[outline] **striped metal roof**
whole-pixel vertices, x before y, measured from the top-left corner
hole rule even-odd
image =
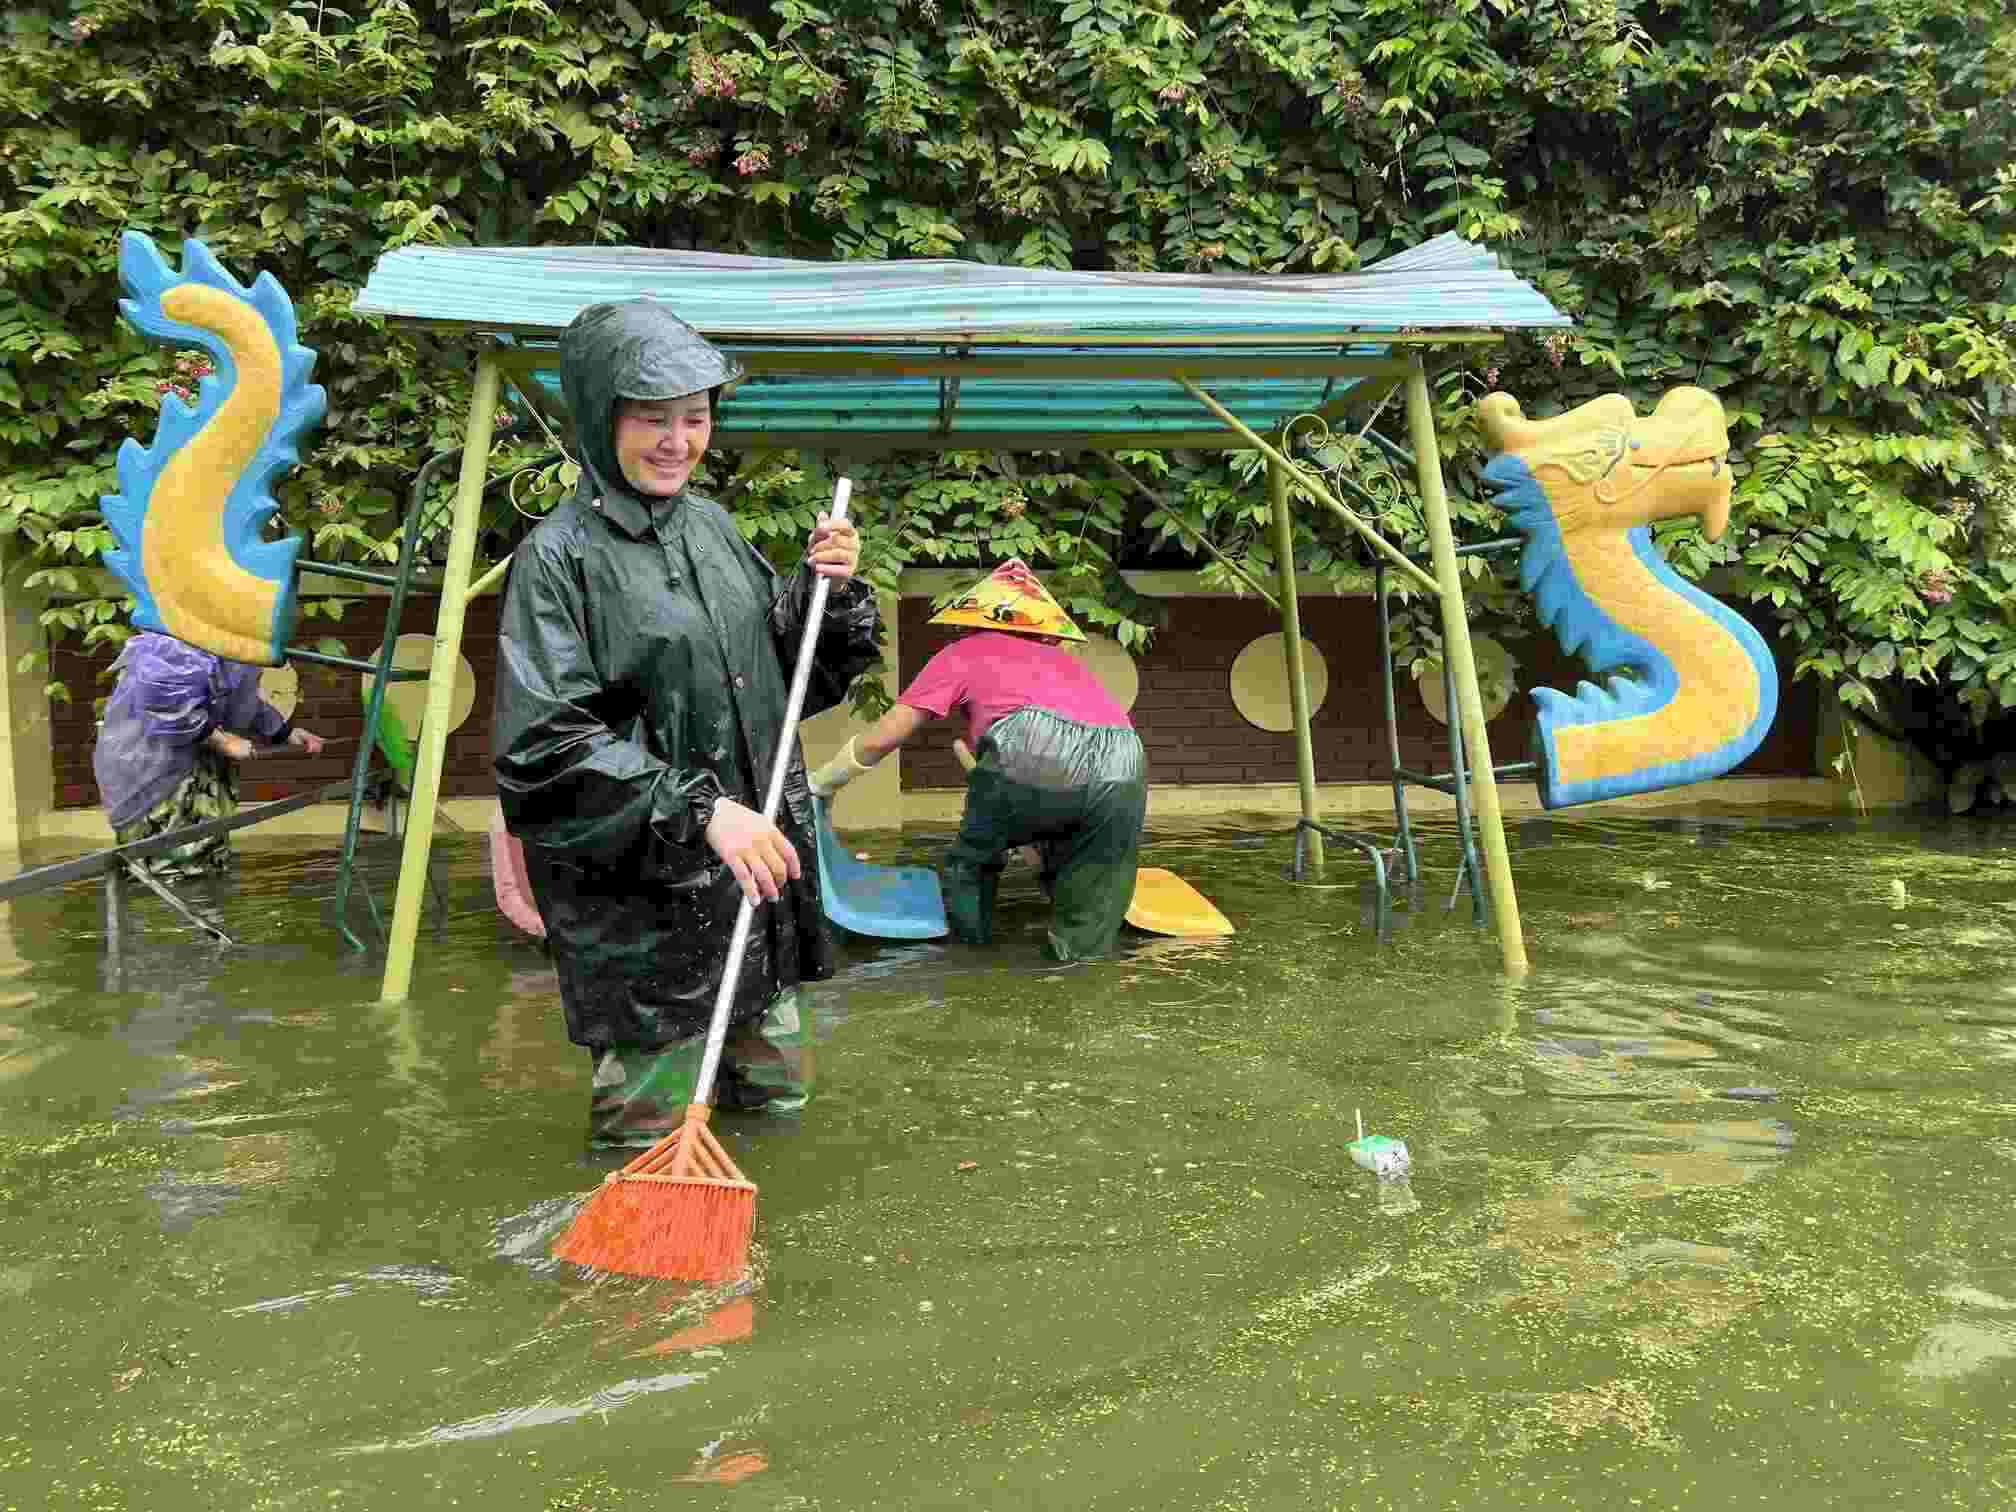
[[[402,248],[381,255],[353,309],[401,325],[507,338],[520,371],[537,370],[548,346],[584,306],[639,297],[657,298],[743,361],[752,374],[723,403],[720,440],[853,448],[1226,443],[1232,436],[1171,379],[1191,376],[1256,431],[1341,399],[1359,381],[1399,376],[1394,348],[1452,340],[1488,340],[1506,329],[1568,326],[1572,322],[1489,252],[1448,233],[1352,275],[1279,276],[1058,271],[935,260],[832,263],[634,248]],[[550,371],[535,372],[541,399],[558,402]]]
[[[1239,445],[1188,394],[1167,380],[1111,380],[1103,382],[964,380],[955,393],[936,380],[910,378],[830,380],[759,376],[739,383],[721,403],[716,426],[716,444],[831,449],[840,451],[1038,449],[1067,445],[1104,449],[1135,447]],[[1254,430],[1264,433],[1343,397],[1360,379],[1235,381],[1211,385],[1211,394]],[[557,372],[542,369],[533,375],[543,403],[557,409],[561,402]]]
[[[1103,337],[1155,338],[1176,346],[1193,337],[1239,337],[1262,344],[1329,340],[1344,332],[1394,334],[1565,325],[1568,319],[1487,251],[1448,234],[1350,275],[1284,276],[1059,271],[942,260],[819,262],[633,248],[399,248],[380,256],[354,308],[392,321],[555,336],[587,304],[641,297],[661,298],[709,337],[781,340],[969,342],[979,338],[1093,340]]]

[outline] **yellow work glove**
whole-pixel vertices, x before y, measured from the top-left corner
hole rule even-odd
[[[855,749],[855,740],[851,738],[833,758],[810,774],[809,780],[813,794],[822,799],[828,798],[840,788],[872,768],[859,761]]]

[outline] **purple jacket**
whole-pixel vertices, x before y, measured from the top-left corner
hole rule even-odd
[[[94,771],[108,821],[115,831],[137,820],[168,795],[194,769],[201,743],[216,728],[274,745],[287,739],[292,723],[258,695],[259,668],[213,655],[162,633],[144,632],[131,636],[113,666],[120,674],[105,711],[93,756]]]

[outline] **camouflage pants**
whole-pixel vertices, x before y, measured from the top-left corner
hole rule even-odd
[[[644,1148],[681,1126],[696,1083],[705,1040],[703,1033],[656,1049],[615,1046],[593,1055],[589,1139],[595,1148]],[[716,1110],[772,1114],[796,1112],[808,1101],[811,1088],[811,1033],[795,987],[778,991],[759,1018],[731,1029],[723,1049],[713,1100]]]
[[[198,748],[195,768],[165,797],[134,822],[115,830],[115,839],[121,845],[236,813],[239,805],[237,775],[235,764],[206,748]],[[232,847],[228,835],[215,834],[142,858],[131,865],[165,881],[221,871],[232,861]]]

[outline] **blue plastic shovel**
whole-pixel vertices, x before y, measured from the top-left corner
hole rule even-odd
[[[910,940],[942,938],[950,933],[938,875],[931,868],[879,866],[861,862],[845,847],[832,828],[822,801],[814,799],[817,859],[824,910],[830,921],[856,934],[876,938]]]

